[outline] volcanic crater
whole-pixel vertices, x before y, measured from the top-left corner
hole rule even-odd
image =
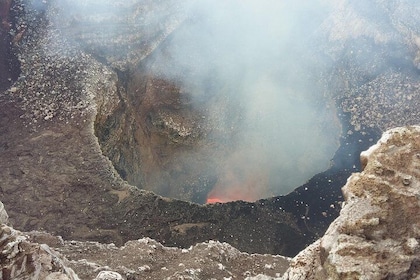
[[[172,65],[175,53],[171,52],[177,34],[192,24],[176,1],[149,1],[104,2],[123,15],[106,11],[105,16],[99,16],[83,4],[72,12],[65,10],[73,4],[65,1],[37,2],[35,6],[26,1],[2,2],[2,34],[7,50],[1,58],[1,84],[4,89],[0,97],[0,150],[4,159],[0,166],[1,198],[13,224],[23,230],[43,229],[68,239],[123,243],[146,235],[168,245],[185,247],[210,239],[225,241],[244,251],[287,255],[292,256],[322,234],[338,213],[342,199],[341,188],[351,173],[360,170],[359,154],[377,140],[381,132],[391,126],[419,123],[420,86],[416,64],[419,59],[418,42],[416,17],[398,17],[402,10],[417,11],[407,1],[373,5],[391,20],[378,26],[355,4],[342,2],[333,5],[333,12],[322,19],[314,48],[294,64],[291,72],[304,69],[314,90],[315,96],[294,94],[283,103],[305,107],[305,96],[320,115],[312,116],[319,121],[314,129],[330,140],[324,146],[332,148],[331,157],[301,183],[291,184],[295,189],[286,195],[275,193],[277,169],[265,168],[280,155],[276,149],[268,149],[254,135],[262,135],[271,143],[280,143],[276,137],[279,126],[273,125],[267,134],[261,134],[262,120],[276,120],[275,116],[264,110],[247,111],[249,93],[236,98],[229,93],[241,90],[236,83],[230,85],[217,70],[203,83],[191,83],[177,76],[202,77],[202,64],[191,73],[182,65]],[[272,76],[289,85],[299,85],[301,75],[289,75],[280,67],[267,70],[255,67],[264,74],[256,81],[271,93]],[[296,137],[290,125],[283,133],[296,151],[303,150],[306,137]],[[303,158],[288,155],[279,161],[287,164],[301,160],[299,167],[312,157],[303,152]],[[343,26],[350,14],[356,22],[366,24],[366,30]],[[216,192],[227,186],[238,186],[229,193]],[[309,61],[322,66],[323,71],[317,73]],[[206,202],[237,200],[241,201],[200,205]],[[16,22],[5,12],[11,6]],[[398,9],[389,9],[389,5],[400,5]],[[252,76],[245,76],[245,81],[254,81]],[[291,117],[299,117],[297,110]],[[253,104],[262,100],[251,99]]]

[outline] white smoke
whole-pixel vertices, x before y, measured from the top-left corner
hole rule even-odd
[[[328,108],[321,88],[317,83],[317,71],[323,70],[311,59],[311,35],[315,31],[328,7],[319,2],[265,0],[259,1],[247,0],[209,1],[204,0],[195,2],[190,8],[190,15],[186,22],[174,33],[168,42],[161,62],[156,64],[165,66],[155,71],[181,84],[197,103],[209,96],[226,94],[231,110],[237,110],[234,115],[240,115],[241,119],[239,132],[233,143],[235,147],[225,163],[221,167],[219,180],[216,186],[218,195],[231,198],[255,199],[271,195],[286,194],[317,173],[327,169],[331,159],[338,146],[339,127],[334,123],[335,117],[334,106]],[[230,125],[228,112],[223,118],[217,110],[214,116],[209,112],[209,118],[215,120],[215,126],[220,127]]]
[[[151,68],[159,75],[176,82],[200,110],[208,99],[215,97],[226,101],[226,108],[207,108],[203,113],[216,129],[213,135],[207,136],[224,141],[229,140],[231,148],[225,158],[212,160],[221,163],[218,167],[219,179],[214,190],[228,199],[256,199],[274,195],[286,194],[303,183],[317,173],[326,170],[338,146],[339,128],[335,121],[334,105],[329,107],[318,82],[318,72],[322,69],[311,53],[313,46],[312,35],[328,12],[328,8],[322,1],[262,0],[210,0],[178,1],[166,0],[159,3],[151,0],[109,1],[91,1],[69,1],[64,12],[56,18],[57,25],[69,22],[69,31],[78,34],[71,20],[62,20],[66,17],[75,18],[79,25],[106,42],[106,36],[117,38],[123,36],[119,29],[130,25],[147,30],[144,34],[153,34],[154,30],[164,30],[163,22],[173,14],[182,13],[186,19],[163,43],[164,47],[154,50]],[[132,6],[141,11],[142,17],[125,18],[120,15],[128,12]],[[85,22],[95,22],[101,29],[91,31]],[[131,48],[115,44],[118,49],[114,55],[119,58],[119,51]],[[105,43],[102,50],[109,51],[114,45]],[[83,30],[79,38],[96,45],[83,36]],[[232,136],[224,136],[224,131],[233,131]]]

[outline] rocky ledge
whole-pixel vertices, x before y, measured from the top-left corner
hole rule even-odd
[[[242,278],[249,279],[253,277],[278,277],[283,274],[289,264],[290,258],[274,255],[249,254],[241,252],[228,244],[212,241],[197,244],[187,249],[183,249],[172,247],[166,247],[151,238],[144,238],[126,242],[124,246],[118,247],[113,243],[103,244],[96,242],[64,241],[61,237],[52,235],[45,232],[34,231],[23,233],[8,226],[8,215],[0,201],[0,279],[7,280],[42,279],[53,280],[67,280],[90,279],[100,280],[145,279],[206,279],[222,277],[238,279]]]
[[[161,244],[149,238],[144,238],[127,242],[124,246],[118,247],[113,244],[104,244],[93,242],[63,241],[63,239],[43,232],[31,232],[23,233],[4,224],[0,226],[1,249],[0,258],[1,276],[3,280],[37,279],[61,280],[94,279],[100,280],[139,279],[207,279],[223,277],[227,278],[232,277],[236,279],[265,275],[272,277],[277,277],[283,274],[288,267],[289,259],[281,256],[250,254],[240,252],[229,244],[212,241],[198,244],[187,249],[165,247]]]

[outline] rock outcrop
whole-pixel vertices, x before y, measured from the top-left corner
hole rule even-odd
[[[44,279],[53,280],[77,280],[79,279],[72,269],[66,266],[63,262],[62,257],[51,249],[48,245],[35,243],[31,242],[28,236],[6,225],[2,224],[0,227],[0,278],[4,280]]]
[[[323,237],[308,247],[292,260],[290,268],[285,275],[283,279],[417,279],[420,275],[420,206],[419,202],[420,192],[420,126],[401,127],[386,131],[377,144],[361,154],[361,159],[364,166],[363,172],[353,174],[343,188],[345,202],[339,217],[332,223]]]
[[[274,278],[282,275],[289,265],[289,258],[272,255],[249,254],[241,252],[228,244],[215,241],[210,241],[198,244],[187,249],[183,249],[172,247],[166,247],[151,238],[145,238],[129,241],[119,248],[113,244],[103,244],[96,242],[66,241],[59,237],[43,232],[34,231],[28,232],[20,232],[5,224],[6,220],[2,219],[0,225],[0,279],[7,280],[40,279],[53,280],[106,279],[110,280],[127,279],[207,279],[223,277],[227,278],[232,277],[236,279],[266,275]],[[3,207],[0,212],[2,218],[8,215]]]
[[[149,238],[145,238],[127,242],[123,247],[117,247],[112,244],[101,244],[94,242],[66,242],[61,246],[55,249],[68,259],[67,265],[75,271],[81,279],[100,279],[98,273],[102,271],[111,271],[120,275],[122,279],[220,279],[232,277],[232,279],[243,279],[260,275],[266,275],[270,277],[279,277],[285,272],[289,264],[289,259],[281,256],[252,254],[243,253],[226,243],[211,241],[194,245],[187,249],[183,249],[167,247]]]

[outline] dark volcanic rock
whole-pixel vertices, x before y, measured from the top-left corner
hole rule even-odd
[[[351,113],[351,122],[356,132],[371,128],[378,128],[382,131],[397,126],[419,124],[420,114],[418,108],[420,104],[419,85],[419,72],[418,63],[420,51],[419,36],[420,32],[419,28],[420,24],[419,18],[413,15],[420,13],[420,8],[418,4],[411,1],[387,1],[373,0],[365,1],[361,4],[351,1],[332,1],[333,11],[323,24],[318,35],[329,39],[321,42],[319,51],[328,58],[332,66],[326,82],[328,90],[343,111]]]
[[[286,271],[289,259],[281,256],[250,254],[242,253],[228,244],[212,241],[198,244],[187,249],[165,247],[161,244],[149,238],[145,238],[137,240],[129,241],[120,248],[112,244],[102,244],[94,242],[66,242],[62,245],[54,248],[68,259],[67,265],[74,269],[82,279],[99,279],[100,271],[113,271],[121,275],[121,279],[215,279],[227,278],[242,279],[259,275],[265,275],[271,277],[279,277]]]
[[[249,124],[245,119],[249,113],[245,108],[247,87],[244,79],[235,77],[249,75],[248,70],[236,71],[229,80],[220,73],[217,66],[205,65],[209,62],[201,56],[206,54],[198,51],[201,36],[188,36],[184,34],[195,33],[188,28],[197,20],[194,14],[188,14],[189,1],[163,1],[153,4],[147,1],[134,1],[126,3],[112,2],[93,10],[89,6],[69,11],[58,6],[52,15],[59,18],[54,24],[69,40],[76,41],[83,50],[112,68],[118,74],[117,93],[112,101],[116,106],[105,112],[99,111],[95,123],[95,131],[103,152],[111,161],[122,178],[132,185],[169,197],[205,204],[209,192],[214,188],[227,189],[226,185],[239,185],[237,193],[256,192],[255,196],[235,196],[244,199],[252,200],[271,194],[278,188],[273,181],[279,181],[286,187],[293,176],[282,176],[285,170],[301,174],[311,168],[311,159],[325,153],[324,149],[333,153],[338,141],[339,123],[333,113],[318,114],[316,120],[327,120],[310,135],[315,143],[321,135],[325,136],[317,149],[308,149],[296,159],[297,164],[287,169],[284,164],[264,163],[281,161],[276,157],[265,154],[278,154],[260,147],[272,142],[279,148],[278,141],[301,143],[301,134],[280,125],[289,115],[279,116],[265,112],[264,105],[255,112],[256,118],[273,120],[269,124],[253,123]],[[321,93],[313,91],[305,99],[296,90],[290,100],[280,102],[300,103],[304,100],[313,98],[320,108],[324,101]],[[184,62],[178,62],[175,45],[193,52],[186,57]],[[266,72],[277,72],[276,79],[285,74],[277,68],[279,63],[272,63]],[[215,60],[226,60],[223,50],[216,50]],[[260,126],[268,126],[267,131],[281,131],[276,134],[260,133]],[[264,93],[267,81],[262,80],[260,90]],[[311,175],[323,170],[317,166]],[[205,80],[203,88],[198,80]],[[324,161],[327,168],[329,158]],[[211,36],[208,40],[217,40]],[[108,6],[114,8],[110,12]],[[298,157],[295,153],[289,155]]]
[[[342,189],[346,200],[339,217],[332,223],[324,236],[301,252],[293,260],[279,256],[242,253],[228,244],[212,241],[197,244],[187,249],[166,247],[150,238],[132,240],[119,247],[113,244],[103,244],[96,242],[66,241],[59,237],[43,232],[34,231],[23,233],[3,224],[0,227],[0,262],[2,279],[97,279],[212,279],[221,277],[239,279],[358,279],[366,277],[370,279],[417,279],[419,272],[419,246],[420,225],[419,221],[420,153],[420,125],[391,129],[384,134],[378,143],[362,153],[361,158],[364,170],[359,173],[354,173]],[[181,234],[186,234],[190,229],[204,225],[183,224],[177,227],[176,231]],[[1,216],[7,216],[5,210],[1,209]]]
[[[2,135],[9,135],[1,140],[5,148],[1,154],[10,161],[2,161],[2,198],[8,209],[13,224],[24,230],[43,229],[70,239],[96,240],[121,244],[128,240],[149,236],[167,244],[187,247],[197,242],[212,239],[226,241],[245,251],[281,253],[288,255],[294,255],[306,238],[295,224],[291,215],[279,209],[275,212],[266,210],[251,203],[234,203],[205,206],[163,198],[127,185],[114,172],[110,163],[101,153],[96,139],[93,134],[93,119],[90,117],[91,127],[84,126],[85,122],[79,116],[75,117],[68,123],[58,121],[45,123],[32,129],[24,126],[21,119],[22,111],[13,107],[10,99],[1,103]]]
[[[28,24],[28,32],[20,44],[21,52],[19,57],[22,63],[22,77],[14,86],[16,90],[3,92],[0,99],[0,138],[2,158],[8,159],[1,161],[1,197],[8,210],[11,222],[21,230],[43,229],[68,239],[91,240],[121,244],[129,240],[149,236],[166,244],[187,247],[198,242],[212,239],[228,242],[247,252],[281,253],[285,255],[293,255],[309,240],[296,225],[291,215],[279,209],[274,211],[249,203],[234,203],[223,205],[204,206],[163,198],[127,185],[115,171],[110,161],[104,156],[94,133],[94,123],[107,118],[122,102],[118,97],[119,87],[117,74],[60,36],[45,18],[45,7],[33,10],[27,7],[25,15],[17,20]]]
[[[7,219],[7,214],[0,201],[0,273],[1,279],[7,280],[32,279],[62,280],[93,279],[178,279],[182,278],[207,279],[218,277],[231,277],[238,278],[262,275],[273,277],[278,277],[286,271],[290,259],[281,256],[252,254],[243,253],[226,243],[211,241],[200,243],[185,249],[166,247],[150,238],[144,238],[126,242],[124,246],[118,247],[113,244],[103,244],[95,242],[65,241],[60,237],[43,232],[35,231],[23,233],[6,225]],[[195,225],[184,225],[177,228],[180,234],[186,234]]]

